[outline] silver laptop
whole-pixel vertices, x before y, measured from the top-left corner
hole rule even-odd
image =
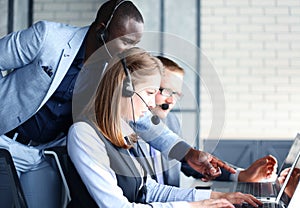
[[[279,183],[278,178],[282,170],[283,170],[288,167],[291,167],[292,165],[295,161],[299,152],[300,148],[300,134],[297,134],[291,147],[287,156],[278,172],[275,182],[245,182],[240,182],[236,184],[236,187],[234,191],[238,191],[244,193],[248,193],[253,195],[257,197],[272,197],[274,198],[278,196],[279,190],[280,192],[282,188]]]
[[[276,198],[264,197],[260,198],[260,199],[263,203],[262,208],[294,208],[295,200],[298,200],[296,199],[297,195],[299,198],[299,187],[297,187],[292,197],[290,198],[286,195],[285,190],[287,186],[287,184],[291,176],[291,174],[295,167],[299,167],[299,163],[300,151],[298,151],[298,153],[294,162],[291,167],[291,170],[287,176]],[[248,204],[244,204],[242,205],[235,205],[236,208],[251,208],[254,207]],[[296,185],[299,186],[299,182],[298,185]],[[290,205],[291,203],[291,207]]]

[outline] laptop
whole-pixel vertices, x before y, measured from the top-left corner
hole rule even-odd
[[[8,150],[4,149],[0,149],[0,207],[24,208],[27,208],[27,206],[22,188],[12,159],[10,154]]]
[[[244,193],[248,193],[253,195],[257,197],[273,197],[273,198],[277,196],[279,192],[282,187],[279,183],[278,178],[282,170],[283,170],[288,167],[291,167],[297,158],[300,148],[300,134],[297,134],[286,158],[285,159],[281,167],[278,172],[275,182],[241,182],[237,183],[237,185],[235,191],[238,191]]]
[[[277,196],[274,200],[268,197],[259,199],[264,203],[261,207],[262,208],[294,208],[299,207],[299,200],[298,198],[300,194],[300,192],[299,181],[295,191],[291,197],[289,198],[286,193],[287,184],[290,178],[292,171],[295,167],[299,167],[299,161],[300,151],[299,151],[295,161],[294,162],[291,167],[291,170],[287,176]],[[248,204],[243,204],[241,205],[235,205],[236,208],[251,208],[254,207]]]
[[[291,167],[293,163],[296,159],[296,157],[300,149],[300,134],[297,134],[286,158],[285,159],[278,173],[275,181],[269,182],[234,182],[228,183],[227,182],[226,187],[223,182],[215,181],[212,183],[212,189],[216,191],[225,192],[236,192],[236,191],[244,193],[248,193],[253,195],[257,197],[263,197],[276,198],[281,188],[281,186],[278,180],[281,171],[288,167]]]

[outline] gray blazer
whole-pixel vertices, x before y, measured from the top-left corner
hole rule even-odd
[[[88,27],[79,28],[59,23],[41,21],[36,23],[27,29],[12,33],[0,39],[0,68],[1,72],[13,69],[13,71],[5,76],[0,73],[0,94],[1,98],[0,117],[3,120],[0,123],[0,135],[1,135],[15,128],[24,122],[34,114],[49,98],[57,88],[68,70],[82,43],[88,30]]]

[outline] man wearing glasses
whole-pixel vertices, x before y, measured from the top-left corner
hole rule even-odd
[[[155,97],[156,107],[151,111],[160,118],[163,123],[171,130],[178,135],[181,136],[181,125],[176,115],[170,112],[174,107],[178,101],[182,98],[183,94],[181,94],[184,75],[184,69],[168,58],[157,56],[162,62],[165,68],[164,75],[162,78],[159,90]],[[161,155],[159,151],[150,146],[148,146],[146,150],[146,144],[140,143],[144,151],[149,152],[150,156],[148,159],[151,160],[157,182],[162,184],[175,186],[179,187],[180,183],[180,171],[182,171],[185,175],[200,179],[204,176],[193,169],[184,161],[172,160]],[[231,181],[256,182],[270,177],[276,173],[277,162],[275,158],[269,155],[268,156],[258,159],[245,170],[239,170],[236,174],[232,174],[228,171],[222,168],[222,174],[215,180]]]

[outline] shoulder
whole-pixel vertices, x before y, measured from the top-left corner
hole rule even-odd
[[[100,139],[98,135],[101,132],[96,132],[96,131],[91,125],[86,122],[82,122],[77,122],[72,125],[69,130],[68,135],[68,142],[70,143],[74,143],[86,146],[103,146],[104,144],[102,140]]]
[[[170,112],[166,118],[165,120],[165,124],[174,132],[177,134],[180,134],[181,125],[179,119],[175,114],[176,113]]]
[[[81,122],[77,122],[72,125],[69,130],[69,133],[77,134],[80,133],[90,133],[94,131],[96,133],[92,126],[86,122],[80,121]]]
[[[38,21],[32,25],[32,27],[35,33],[45,37],[45,38],[49,39],[53,39],[57,41],[58,42],[63,39],[65,38],[70,39],[78,30],[82,29],[81,27],[77,27],[70,25],[62,23],[47,21]],[[56,38],[60,37],[59,38],[59,39]]]
[[[52,28],[60,28],[71,29],[76,30],[80,28],[80,27],[73,26],[68,24],[56,22],[54,22],[42,20],[43,21],[39,21],[33,24],[34,27],[39,28],[49,29]]]

